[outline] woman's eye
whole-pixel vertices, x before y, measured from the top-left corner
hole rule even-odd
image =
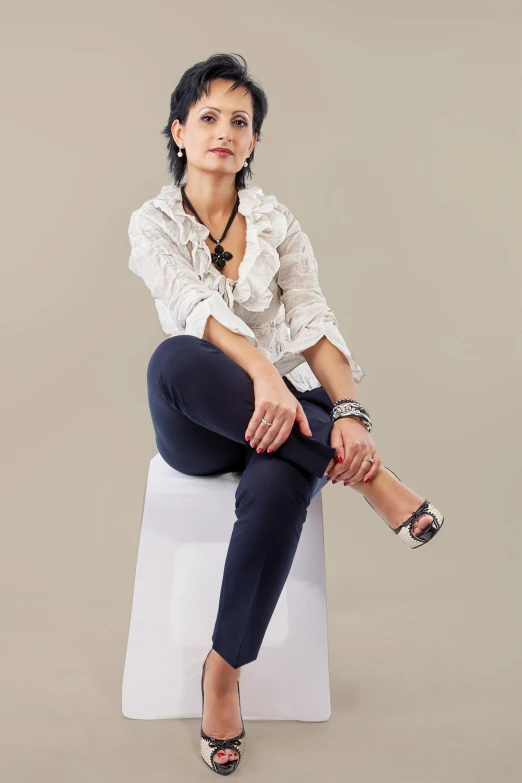
[[[244,120],[237,118],[239,119],[234,121],[243,123],[243,125],[239,127],[246,126],[247,124]],[[209,115],[204,115],[201,120],[205,120],[207,118],[214,119],[213,116]],[[208,124],[207,122],[206,124]]]

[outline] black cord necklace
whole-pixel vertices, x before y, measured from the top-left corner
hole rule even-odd
[[[225,250],[221,244],[227,233],[238,210],[239,204],[240,203],[239,194],[237,194],[237,198],[224,232],[220,240],[213,238],[209,230],[209,238],[216,243],[215,251],[211,255],[212,261],[220,271],[223,269],[227,261],[233,258],[233,254]],[[199,223],[204,224],[200,219],[190,202],[184,191],[184,185],[181,189],[183,203],[193,212]]]

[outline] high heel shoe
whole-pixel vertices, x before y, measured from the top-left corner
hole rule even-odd
[[[444,521],[444,518],[439,510],[432,505],[426,498],[419,507],[397,528],[392,528],[389,524],[388,526],[407,546],[413,549],[421,546],[429,542],[439,531]],[[427,528],[418,536],[413,533],[413,528],[419,518],[426,514],[431,516],[433,520],[432,524]],[[369,500],[365,497],[370,506],[378,513]],[[385,468],[398,478],[403,483],[389,468]],[[377,514],[383,519],[382,514]]]
[[[202,758],[211,769],[221,775],[229,775],[237,769],[245,749],[245,729],[242,717],[239,684],[238,680],[238,695],[242,726],[242,731],[236,736],[230,739],[219,739],[211,737],[204,733],[202,728],[203,720],[202,719],[200,731],[201,739],[200,741]],[[228,748],[238,754],[238,759],[221,764],[214,760],[217,753]],[[205,659],[203,665],[201,682],[202,698],[202,718],[203,719],[204,699],[204,690],[203,686],[206,662],[212,650],[210,650]]]

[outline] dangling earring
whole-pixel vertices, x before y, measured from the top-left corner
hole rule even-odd
[[[183,157],[183,151],[182,153],[183,147],[184,146],[180,145],[180,148],[177,154],[179,158],[180,157]]]
[[[249,158],[245,159],[244,166],[244,167],[248,167],[248,162],[247,164],[248,159]]]

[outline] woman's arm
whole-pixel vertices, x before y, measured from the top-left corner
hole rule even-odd
[[[277,248],[280,258],[277,282],[281,289],[286,321],[289,326],[292,342],[291,350],[302,354],[333,403],[342,396],[358,399],[355,386],[365,375],[363,368],[356,362],[338,328],[335,314],[328,304],[319,284],[318,266],[310,240],[295,217],[283,204],[279,203],[278,208],[287,217],[288,229],[284,239]]]
[[[258,342],[250,327],[229,309],[219,292],[208,288],[199,278],[191,265],[181,254],[161,223],[162,217],[136,210],[131,216],[129,224],[129,238],[132,250],[129,262],[130,269],[142,278],[154,297],[162,302],[168,309],[177,334],[191,334],[211,342],[219,347],[252,377],[271,374],[278,371],[257,348]]]
[[[312,371],[322,385],[333,404],[337,400],[344,397],[359,400],[358,394],[349,361],[324,335],[316,344],[302,351],[304,356]]]
[[[212,315],[230,330],[244,336],[257,348],[257,340],[251,329],[229,309],[218,291],[210,289],[201,281],[190,263],[184,258],[171,238],[163,224],[163,216],[158,216],[141,208],[132,213],[128,230],[131,252],[128,264],[130,269],[143,279],[154,298],[162,302],[169,312],[175,334],[191,334],[199,337],[203,336],[207,318]]]
[[[211,315],[207,318],[203,339],[207,340],[221,349],[235,362],[242,367],[252,379],[274,376],[281,381],[281,376],[273,364],[243,336],[232,332]]]
[[[140,209],[132,213],[128,231],[131,248],[129,268],[143,279],[155,299],[160,300],[168,309],[177,334],[191,334],[207,340],[218,346],[234,361],[241,365],[251,377],[276,373],[280,377],[273,365],[257,348],[257,339],[248,325],[228,308],[219,292],[210,289],[202,283],[191,265],[179,252],[162,223],[163,218],[153,213],[149,214]]]

